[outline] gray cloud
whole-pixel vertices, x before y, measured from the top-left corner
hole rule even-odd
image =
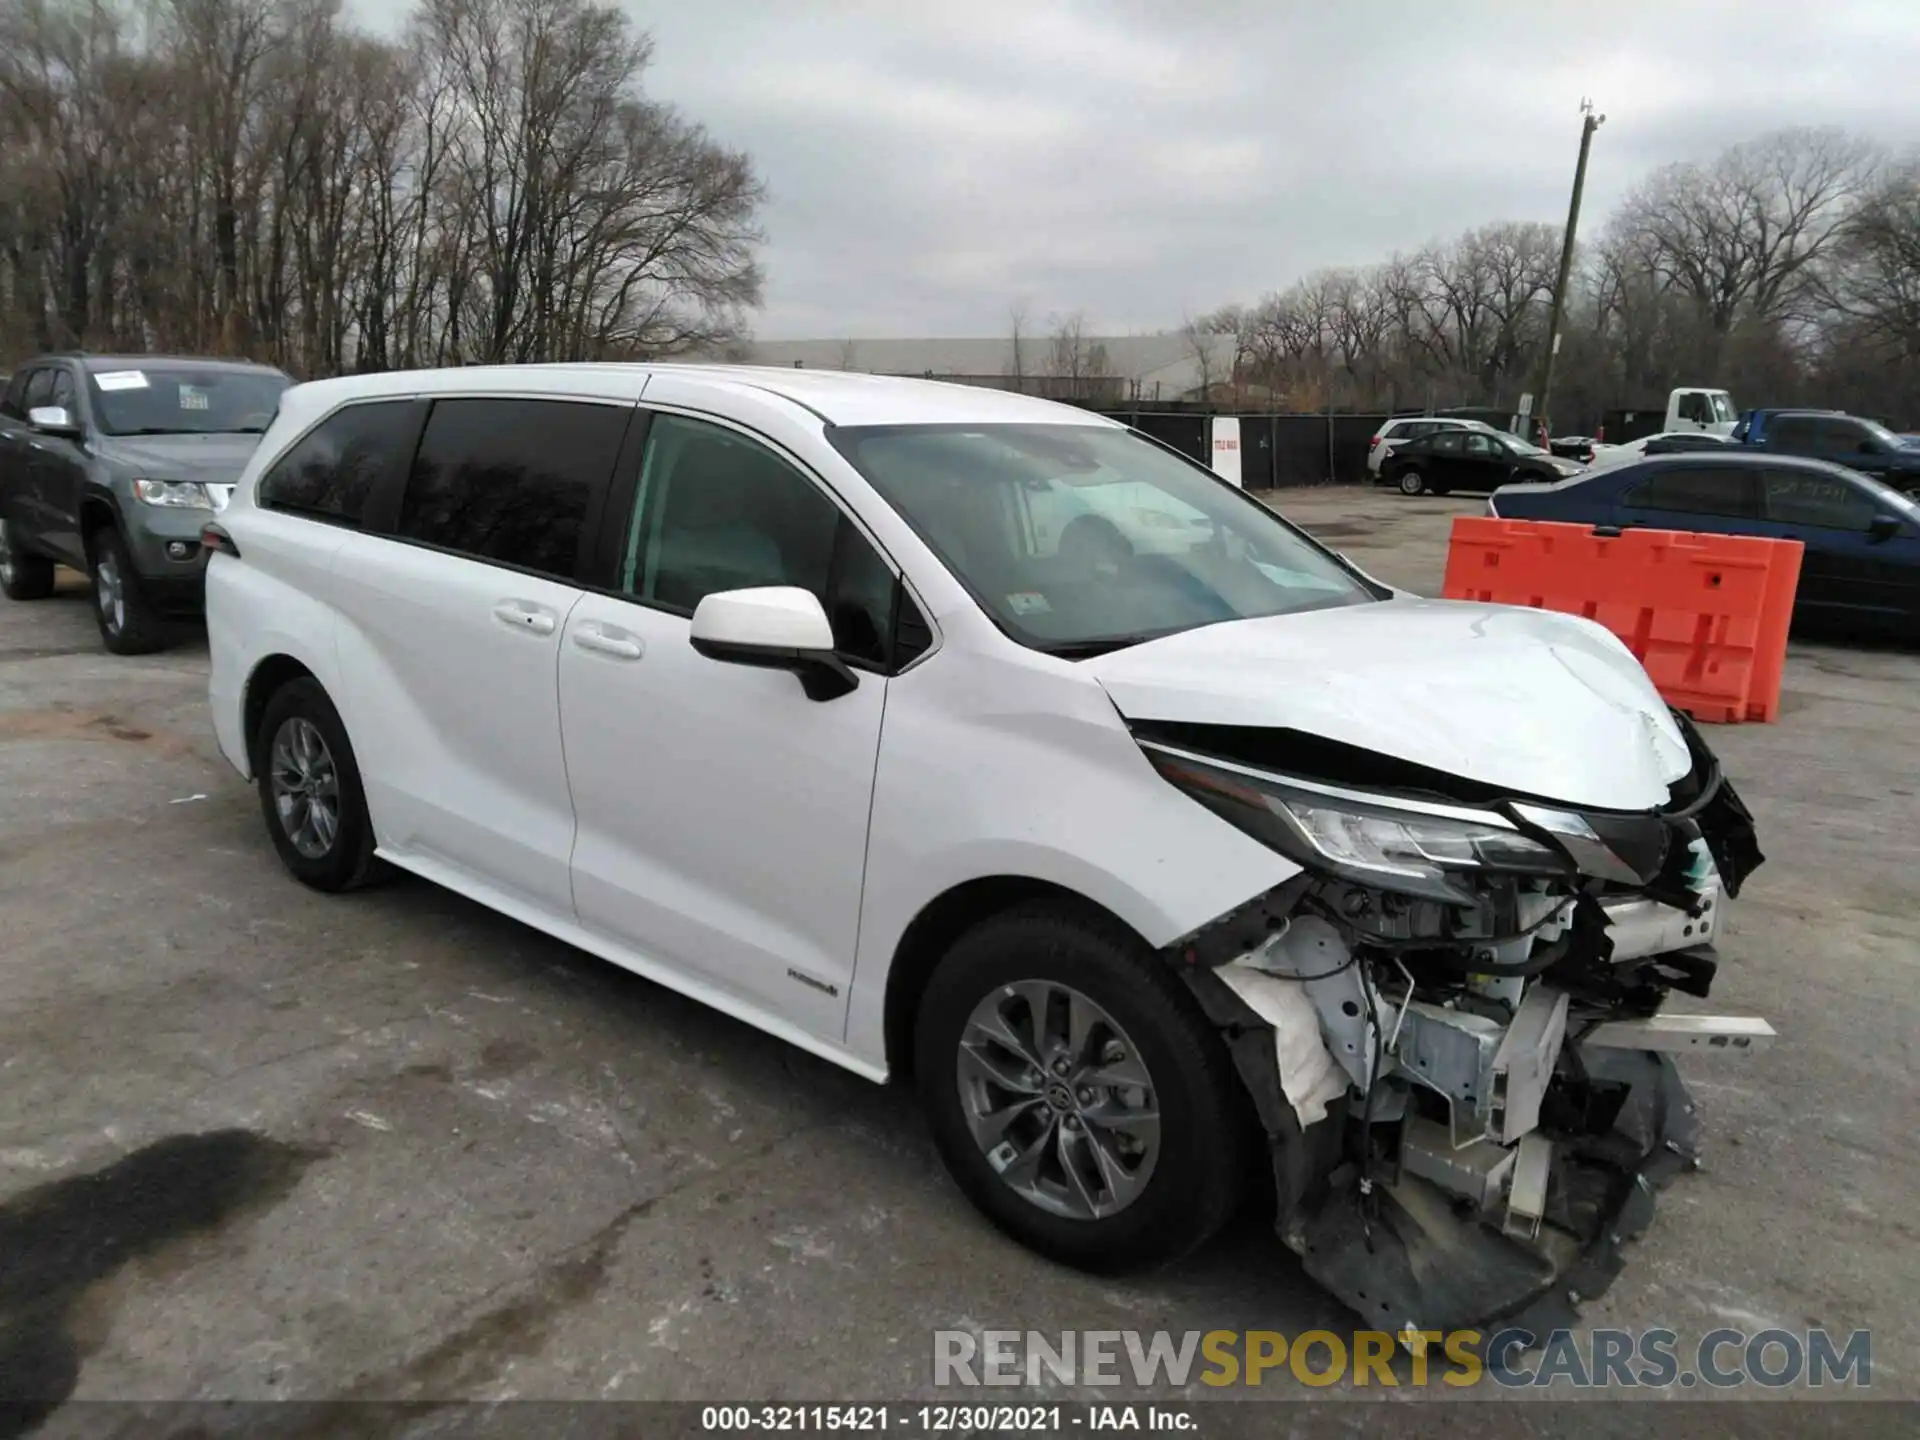
[[[767,305],[755,326],[760,336],[1000,334],[1012,301],[1026,296],[1036,316],[1079,309],[1106,331],[1171,327],[1182,315],[1282,286],[1318,265],[1364,263],[1492,219],[1561,219],[1578,135],[1577,100],[1590,93],[1610,116],[1596,143],[1586,214],[1595,227],[1623,192],[1650,169],[1788,125],[1841,125],[1897,147],[1920,141],[1920,32],[1911,0],[1840,0],[1818,7],[1782,0],[1577,3],[1283,3],[1117,0],[713,0],[689,6],[622,0],[658,43],[649,88],[752,156],[770,185]]]

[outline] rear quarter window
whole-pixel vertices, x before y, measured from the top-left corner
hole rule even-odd
[[[369,503],[382,481],[400,472],[418,425],[419,408],[410,398],[355,403],[333,413],[296,442],[264,471],[255,495],[259,506],[357,527],[364,524]]]

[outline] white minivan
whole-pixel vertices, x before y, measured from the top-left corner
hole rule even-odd
[[[446,369],[326,380],[290,390],[228,507],[205,528],[212,709],[222,751],[257,786],[271,841],[298,880],[338,892],[399,866],[879,1081],[912,1076],[955,1181],[1001,1227],[1047,1255],[1098,1269],[1178,1256],[1212,1235],[1253,1189],[1314,1278],[1372,1317],[1445,1326],[1514,1310],[1619,1243],[1626,1207],[1689,1143],[1669,1050],[1755,1047],[1765,1022],[1660,1015],[1668,990],[1705,995],[1727,899],[1759,859],[1749,818],[1706,747],[1614,637],[1582,618],[1396,594],[1187,457],[1090,412],[986,389],[840,373],[675,364]]]

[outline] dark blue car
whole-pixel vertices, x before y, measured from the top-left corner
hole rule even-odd
[[[1920,501],[1873,478],[1831,463],[1766,454],[1694,453],[1664,455],[1547,484],[1510,485],[1494,491],[1488,510],[1497,517],[1799,539],[1804,547],[1795,618],[1920,638]]]

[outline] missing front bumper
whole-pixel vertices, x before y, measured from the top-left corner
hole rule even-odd
[[[1357,1171],[1337,1178],[1318,1206],[1282,1238],[1300,1254],[1305,1272],[1359,1314],[1394,1332],[1455,1329],[1501,1321],[1541,1334],[1576,1323],[1578,1304],[1605,1291],[1624,1265],[1622,1245],[1645,1231],[1654,1213],[1654,1195],[1680,1172],[1697,1164],[1694,1105],[1670,1059],[1650,1052],[1612,1051],[1584,1057],[1594,1078],[1627,1084],[1626,1101],[1605,1133],[1581,1140],[1552,1140],[1538,1230],[1531,1233],[1490,1193],[1488,1210],[1477,1213],[1458,1193],[1402,1168],[1364,1195],[1357,1191]]]

